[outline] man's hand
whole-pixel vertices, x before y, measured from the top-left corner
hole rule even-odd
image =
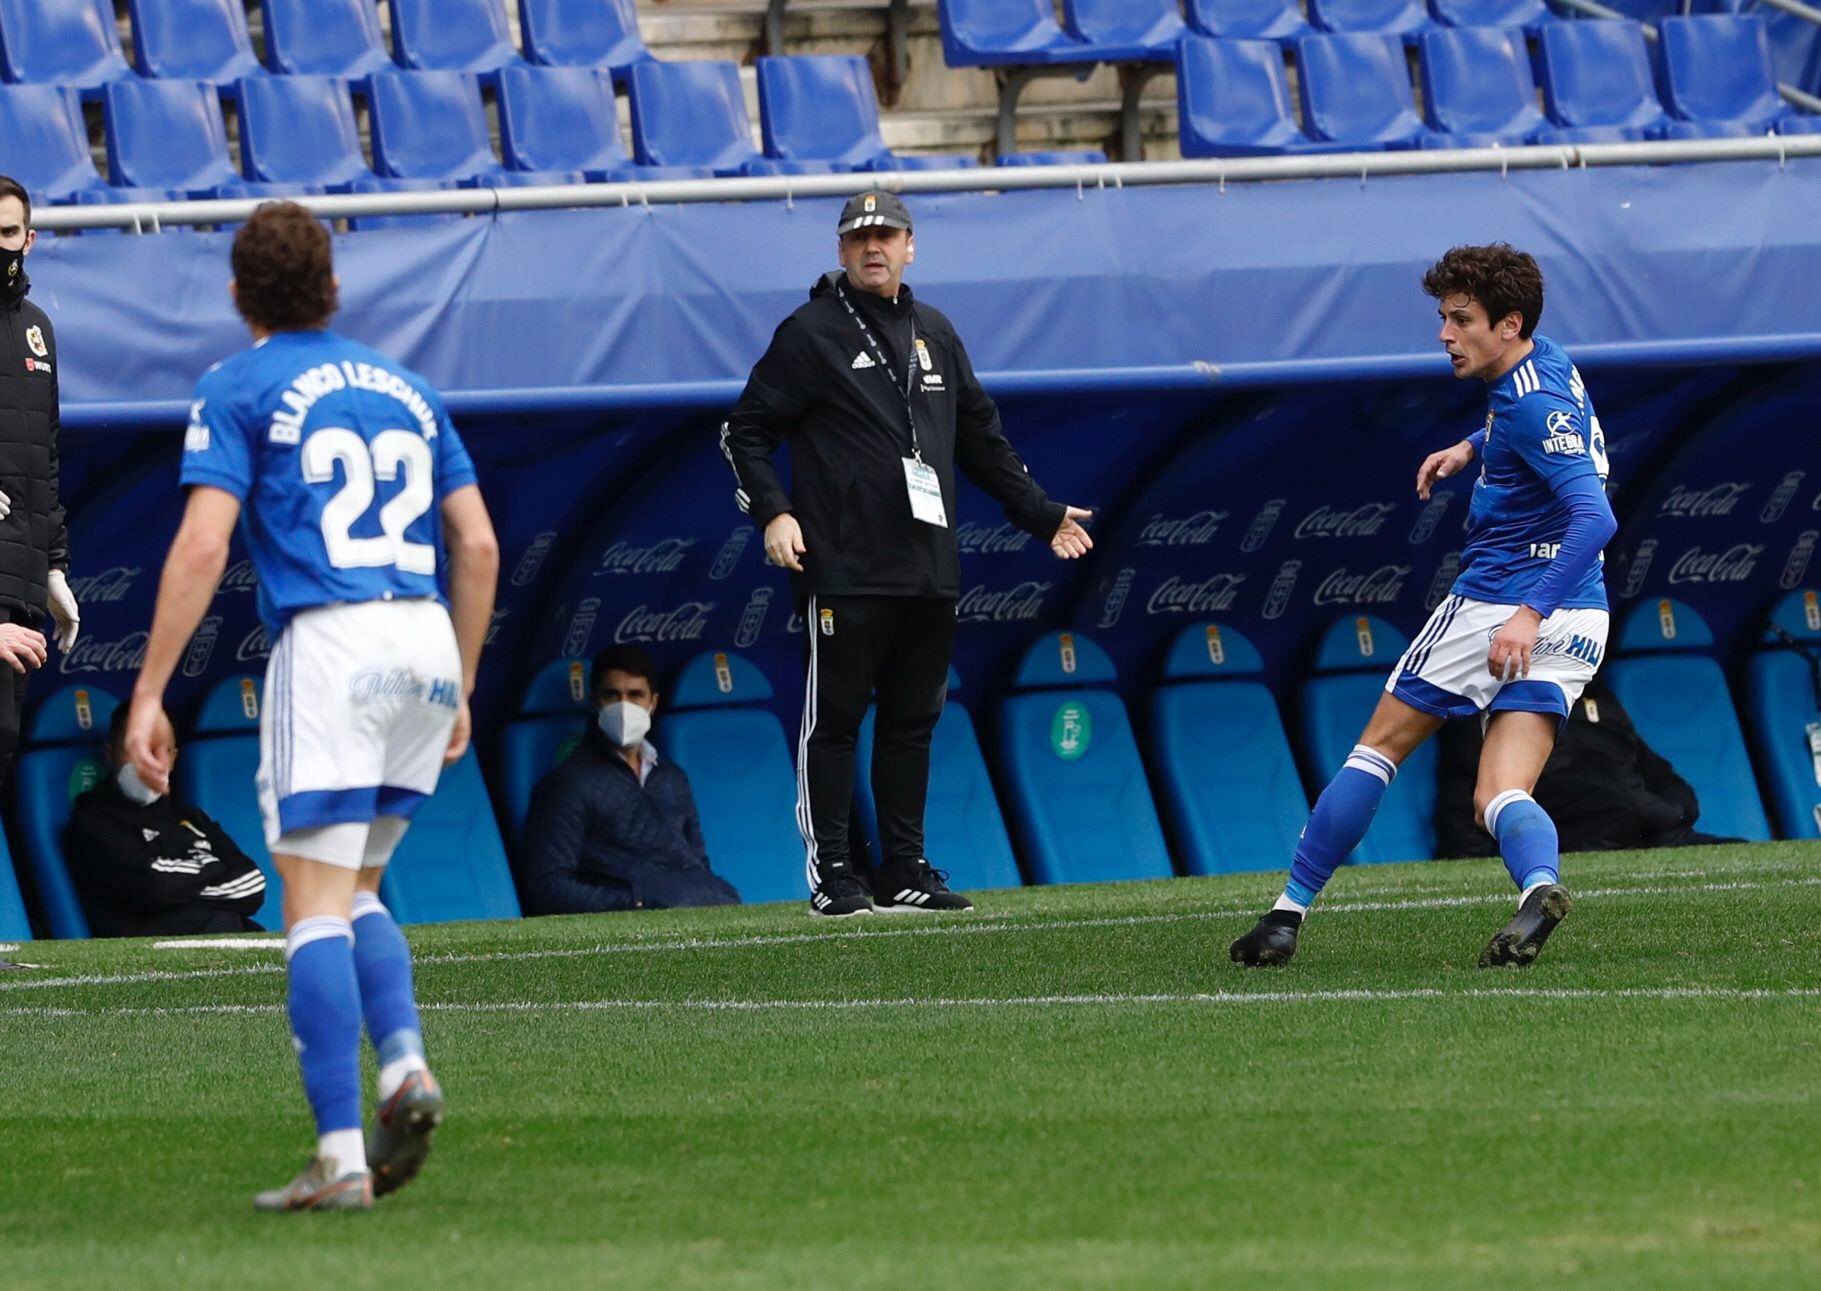
[[[44,666],[48,656],[46,640],[42,633],[18,623],[0,623],[0,659],[11,665],[15,672],[22,673]]]
[[[1091,537],[1080,522],[1092,518],[1092,510],[1068,506],[1062,523],[1050,541],[1051,548],[1057,557],[1063,559],[1074,559],[1082,556],[1094,546]]]
[[[161,698],[135,693],[131,703],[125,735],[124,749],[127,757],[146,786],[162,796],[170,792],[169,778],[172,767],[159,745],[158,737],[164,718]]]
[[[772,563],[797,572],[804,572],[799,558],[806,553],[801,527],[792,513],[785,512],[778,515],[766,526],[763,541],[767,559]]]
[[[1506,681],[1527,676],[1542,617],[1538,612],[1528,606],[1521,606],[1491,639],[1488,655],[1488,669],[1492,675]]]
[[[1450,448],[1430,455],[1422,464],[1417,473],[1415,489],[1420,500],[1428,500],[1433,486],[1438,480],[1447,478],[1466,468],[1475,458],[1475,450],[1470,441],[1464,440]]]
[[[443,757],[443,763],[445,767],[452,765],[462,757],[469,747],[471,736],[471,713],[468,701],[463,698],[458,707],[456,722]]]
[[[72,649],[78,637],[80,622],[79,608],[75,597],[69,585],[65,571],[53,568],[49,573],[47,583],[49,609],[56,624],[56,640],[61,652],[67,653]]]

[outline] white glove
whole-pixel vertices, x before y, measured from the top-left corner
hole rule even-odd
[[[55,638],[60,650],[66,654],[73,648],[78,636],[80,623],[79,608],[64,571],[53,568],[48,575],[48,604],[57,628]]]
[[[11,506],[10,498],[4,491],[0,491],[0,519],[4,519],[10,514]]]

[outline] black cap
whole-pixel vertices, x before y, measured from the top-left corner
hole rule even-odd
[[[875,191],[855,195],[847,201],[842,210],[837,229],[837,235],[844,235],[858,228],[879,227],[910,230],[912,226],[910,213],[901,199],[891,192]]]

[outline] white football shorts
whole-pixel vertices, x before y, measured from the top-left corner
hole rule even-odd
[[[1385,689],[1412,707],[1442,717],[1462,717],[1484,712],[1525,711],[1552,713],[1563,721],[1602,661],[1608,633],[1609,615],[1603,608],[1559,609],[1542,621],[1527,676],[1504,680],[1488,670],[1490,640],[1519,607],[1450,595],[1439,605],[1394,669]]]
[[[460,656],[448,611],[436,600],[410,599],[328,605],[299,612],[283,630],[268,660],[260,736],[261,756],[257,785],[268,847],[275,852],[299,855],[352,869],[386,864],[392,847],[364,848],[365,831],[333,827],[369,824],[381,816],[407,820],[436,787],[457,714],[462,684]],[[288,852],[280,839],[296,844]]]

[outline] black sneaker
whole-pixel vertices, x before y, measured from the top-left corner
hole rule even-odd
[[[1526,967],[1533,963],[1555,928],[1572,910],[1573,904],[1567,889],[1557,883],[1537,887],[1523,901],[1515,917],[1493,937],[1478,959],[1479,967]]]
[[[845,917],[871,913],[873,906],[866,888],[848,866],[825,866],[822,883],[812,892],[809,911],[812,916]]]
[[[1252,929],[1231,944],[1230,957],[1234,962],[1253,967],[1266,966],[1280,966],[1288,964],[1297,950],[1299,930],[1304,917],[1292,910],[1272,910],[1263,915]]]
[[[962,912],[974,910],[974,905],[968,898],[949,889],[946,883],[947,873],[932,868],[926,860],[921,859],[910,867],[889,867],[881,869],[877,878],[874,910],[879,913],[932,912]]]

